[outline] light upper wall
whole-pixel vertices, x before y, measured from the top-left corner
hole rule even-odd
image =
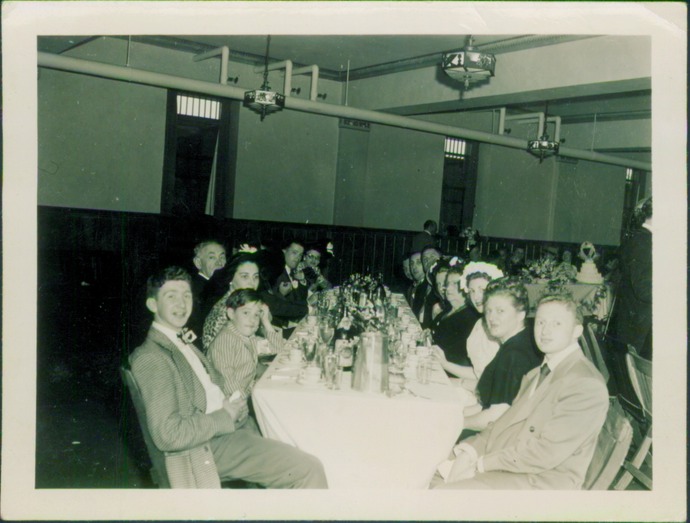
[[[443,136],[374,124],[370,132],[339,130],[337,118],[287,110],[270,115],[262,122],[251,110],[241,108],[234,195],[234,217],[239,218],[416,230],[425,219],[439,217],[443,163]],[[39,204],[159,213],[165,126],[165,89],[44,69],[39,80]],[[481,145],[476,219],[484,235],[550,238],[572,231],[551,208],[546,214],[533,208],[545,199],[564,192],[554,193],[555,173],[570,169],[581,178],[589,176],[588,162],[581,162],[575,167],[555,167],[550,178],[542,180],[544,165],[536,167],[534,158],[524,151]],[[102,38],[68,52],[71,56],[121,65],[129,62],[131,67],[218,83],[219,58],[194,63],[191,54],[133,42],[128,52],[126,39]],[[400,84],[396,75],[359,81],[350,87],[350,106],[384,103],[422,105],[436,88],[447,89],[446,99],[459,97],[458,87],[437,84],[438,67],[432,76],[427,69],[405,73],[409,80]],[[637,120],[563,125],[561,132],[569,147],[590,149],[594,132],[594,148],[624,149],[650,147],[649,120]],[[487,132],[497,132],[497,112],[481,110],[419,115],[415,118]],[[258,87],[262,75],[251,66],[231,62],[228,75],[241,77],[237,86]],[[636,51],[644,58],[647,39],[622,37],[604,49],[627,55]],[[635,77],[648,65],[643,58],[634,62],[638,65],[607,64],[611,78]],[[319,82],[319,93],[327,93],[327,103],[339,103],[343,85],[329,80]],[[561,75],[573,82],[571,68],[560,67],[561,74],[550,73],[538,85],[552,83]],[[309,95],[309,76],[294,76],[293,86],[302,88],[301,99]],[[515,208],[517,220],[496,221],[496,197],[507,215]],[[572,42],[549,48],[540,48],[540,52],[562,57],[554,48],[570,45],[572,54],[584,43]],[[268,77],[273,89],[282,90],[283,72],[273,70]],[[622,198],[622,187],[605,185],[616,203]],[[468,97],[481,95],[488,85],[463,94]],[[516,86],[528,83],[515,70]],[[489,83],[497,90],[503,81],[498,76]],[[366,87],[367,97],[357,99]],[[356,139],[343,133],[360,133]],[[506,171],[518,171],[508,178]],[[603,37],[584,42],[603,41]],[[562,208],[570,200],[561,200]]]
[[[530,101],[531,93],[538,93],[538,101],[555,95],[559,97],[591,95],[613,92],[622,83],[639,85],[638,89],[651,88],[651,38],[635,36],[603,36],[496,55],[496,75],[488,82],[464,91],[461,83],[452,79],[441,70],[440,63],[426,68],[353,81],[349,89],[350,103],[354,106],[371,109],[404,108],[415,108],[418,113],[437,110],[444,104],[449,111],[454,105],[461,107],[460,101],[481,104],[481,99],[490,97],[493,105]]]
[[[240,128],[238,146],[237,172],[235,184],[234,218],[301,223],[333,224],[338,134],[338,119],[292,111],[283,111],[269,115],[262,123],[258,114],[243,108],[240,117]]]

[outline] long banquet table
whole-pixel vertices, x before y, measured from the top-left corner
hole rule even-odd
[[[329,390],[324,384],[304,385],[297,382],[297,369],[293,369],[285,353],[276,357],[254,388],[252,397],[258,423],[264,436],[287,443],[318,457],[324,465],[330,488],[425,489],[428,485],[438,464],[446,459],[463,427],[463,409],[466,397],[451,383],[438,363],[433,360],[429,384],[420,384],[411,376],[407,381],[407,391],[394,395],[361,392],[350,388],[350,373],[344,373],[340,390]]]

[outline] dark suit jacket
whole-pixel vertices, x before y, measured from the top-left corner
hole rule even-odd
[[[204,320],[208,311],[204,304],[205,294],[205,290],[209,282],[197,272],[191,276],[191,285],[193,296],[193,306],[192,313],[188,321],[187,326],[193,330],[198,335],[202,334]]]
[[[621,273],[615,315],[616,336],[621,342],[633,345],[644,357],[651,358],[652,297],[652,233],[646,229],[640,228],[623,244],[620,255]]]
[[[308,298],[308,288],[300,283],[297,288],[293,288],[286,296],[282,295],[279,290],[281,283],[286,282],[290,283],[291,281],[285,269],[281,273],[274,282],[270,293],[265,293],[263,296],[270,310],[273,317],[273,323],[278,326],[283,327],[290,321],[298,321],[308,313],[307,296]]]
[[[520,475],[524,480],[523,488],[550,489],[579,489],[582,485],[596,446],[598,435],[606,417],[609,402],[607,388],[603,378],[596,368],[581,352],[577,351],[566,358],[545,379],[530,398],[529,393],[539,375],[539,367],[535,368],[524,377],[518,394],[509,410],[478,435],[464,441],[472,445],[483,458],[485,472],[503,471]],[[491,474],[478,474],[477,479],[485,483],[491,483]]]
[[[415,287],[413,291],[412,301],[410,302],[410,306],[414,314],[418,318],[421,311],[424,306],[427,296],[431,291],[430,287],[426,280],[423,280],[420,284]]]
[[[204,388],[184,356],[164,334],[152,327],[145,341],[130,356],[130,366],[141,392],[146,411],[148,427],[155,446],[166,454],[166,466],[173,487],[197,487],[216,482],[219,486],[218,473],[208,442],[214,437],[234,432],[235,427],[230,415],[223,409],[206,415],[206,394]],[[195,352],[209,373],[213,382],[218,385],[228,394],[222,377],[199,350],[194,347]]]

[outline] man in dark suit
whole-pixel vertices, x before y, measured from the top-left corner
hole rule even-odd
[[[419,313],[419,312],[423,306],[426,293],[424,271],[421,259],[421,252],[412,252],[409,257],[409,270],[413,280],[405,295],[412,310],[416,317]]]
[[[298,321],[307,314],[308,310],[307,300],[308,296],[308,290],[302,274],[299,273],[298,268],[304,253],[304,247],[299,241],[293,240],[282,249],[284,268],[272,284],[271,288],[272,299],[267,301],[273,317],[274,324],[280,327],[288,327],[290,322]]]
[[[597,443],[598,435],[605,420],[608,408],[608,393],[605,381],[597,369],[583,354],[578,344],[578,339],[582,332],[582,314],[572,297],[567,295],[553,295],[542,298],[537,307],[534,331],[537,345],[544,354],[544,363],[526,374],[523,378],[519,392],[510,408],[500,417],[479,434],[465,440],[454,448],[454,458],[442,464],[432,483],[431,488],[462,489],[581,489]]]
[[[620,254],[621,272],[615,315],[615,336],[620,343],[633,345],[641,356],[648,359],[652,358],[652,198],[648,199],[642,202],[636,211],[635,218],[641,225],[635,228],[623,243]]]
[[[420,252],[427,246],[436,246],[436,240],[435,236],[438,228],[436,222],[432,220],[427,220],[423,226],[423,231],[417,234],[413,237],[410,252]]]
[[[226,251],[224,246],[219,242],[211,240],[201,242],[195,245],[193,263],[198,272],[193,274],[191,282],[194,304],[193,311],[188,323],[188,325],[197,335],[201,335],[205,318],[213,304],[206,303],[205,294],[204,292],[215,272],[225,267],[226,263]]]
[[[289,445],[263,438],[248,414],[247,400],[239,394],[231,396],[223,377],[182,332],[191,312],[193,302],[189,274],[181,268],[170,267],[148,279],[146,307],[155,315],[145,342],[132,353],[130,360],[132,372],[140,389],[146,412],[149,430],[154,443],[165,455],[167,473],[173,488],[211,488],[220,486],[220,480],[242,479],[271,488],[326,488],[327,484],[322,464],[318,459]]]

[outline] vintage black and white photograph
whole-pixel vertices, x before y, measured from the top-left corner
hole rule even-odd
[[[686,44],[686,5],[678,3],[416,2],[5,2],[3,6],[3,376],[3,516],[9,519],[265,519],[682,521],[686,516]]]

